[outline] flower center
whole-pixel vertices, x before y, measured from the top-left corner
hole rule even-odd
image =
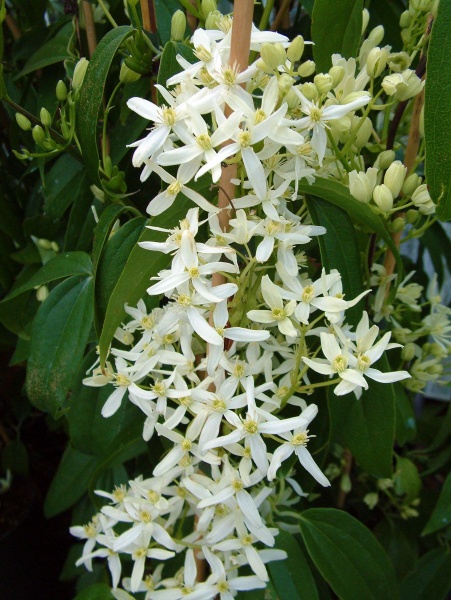
[[[314,295],[314,290],[313,286],[309,285],[304,288],[301,298],[303,302],[308,303],[313,299]]]
[[[291,441],[292,445],[299,446],[306,446],[309,437],[307,432],[301,432],[294,435]]]
[[[212,403],[212,409],[218,412],[222,412],[227,409],[225,401],[224,400],[216,396],[213,400]]]
[[[194,53],[199,60],[206,63],[210,62],[212,59],[212,55],[208,49],[201,45],[198,45]]]
[[[119,503],[123,501],[126,496],[126,492],[124,488],[121,486],[119,486],[115,488],[113,492],[113,496],[116,502]]]
[[[131,381],[127,376],[121,373],[119,373],[115,375],[115,385],[118,386],[122,386],[127,387],[130,385]]]
[[[245,372],[245,366],[244,364],[240,362],[235,365],[233,371],[233,375],[237,378],[242,378]]]
[[[334,368],[336,372],[340,373],[344,371],[347,367],[347,359],[344,355],[339,355],[334,359],[333,364],[333,368]]]
[[[196,140],[198,145],[204,150],[211,150],[212,146],[211,143],[211,139],[209,135],[207,134],[202,134],[198,136]]]
[[[189,452],[191,450],[192,446],[192,441],[186,438],[184,438],[181,444],[182,448],[185,452]]]
[[[238,479],[233,479],[231,483],[231,486],[234,491],[237,492],[241,491],[243,488],[244,487],[242,481]]]
[[[152,519],[150,513],[147,511],[140,511],[139,515],[142,522],[146,523],[150,523]]]
[[[260,123],[266,119],[266,113],[261,109],[257,109],[256,113],[255,114],[255,121],[257,124]]]
[[[252,545],[252,538],[250,534],[246,534],[248,535],[243,536],[241,540],[241,541],[244,546],[248,546]]]
[[[281,320],[285,319],[287,315],[286,314],[285,310],[282,308],[272,308],[272,314],[275,320],[281,321]]]
[[[180,294],[177,299],[177,303],[181,305],[186,307],[191,306],[192,302],[190,296],[186,294]]]
[[[154,504],[159,500],[160,496],[158,493],[153,490],[150,490],[147,495],[149,500]]]
[[[140,549],[136,549],[133,553],[133,558],[136,560],[145,557],[147,552],[147,548],[138,548]]]
[[[252,435],[258,432],[258,424],[256,421],[252,420],[246,420],[243,425],[246,432]]]
[[[249,131],[241,131],[239,135],[239,141],[241,148],[246,148],[250,147],[251,143],[251,135]]]
[[[163,108],[162,112],[163,120],[166,125],[172,126],[175,124],[176,120],[176,113],[174,109],[166,107],[167,108]]]
[[[176,180],[169,185],[167,189],[167,193],[171,195],[175,196],[180,192],[182,188],[182,184],[180,181]]]
[[[224,593],[228,591],[229,589],[228,583],[224,580],[222,580],[217,582],[217,589],[219,593]]]
[[[370,366],[371,365],[371,361],[369,357],[367,355],[363,354],[359,354],[358,357],[358,361],[357,366],[359,370],[363,372],[367,370]]]
[[[156,383],[152,386],[152,390],[157,396],[164,397],[166,394],[166,389],[165,384],[161,381],[156,381]]]
[[[310,110],[310,116],[311,120],[315,123],[319,123],[321,120],[322,113],[322,109],[320,109],[316,107],[312,107]]]
[[[155,323],[155,319],[150,315],[144,315],[141,319],[140,323],[144,330],[145,329],[151,329]]]
[[[236,84],[237,80],[237,68],[235,67],[236,68],[229,66],[225,68],[224,69],[222,74],[223,76],[223,80],[225,84],[226,85],[230,87],[234,86]]]
[[[190,267],[188,270],[188,272],[191,278],[196,278],[200,276],[200,272],[198,267]]]

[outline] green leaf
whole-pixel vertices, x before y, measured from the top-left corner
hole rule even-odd
[[[355,57],[361,36],[363,0],[315,0],[312,16],[312,27],[313,55],[317,68],[317,72],[326,72],[332,67],[331,56],[335,53],[339,53],[346,58]]]
[[[44,208],[46,215],[52,219],[60,219],[73,201],[78,191],[79,186],[83,184],[84,176],[81,172],[83,169],[83,165],[69,154],[63,154],[54,164],[45,177],[45,185],[44,189],[45,201]]]
[[[96,312],[95,316],[96,330],[100,333],[105,317],[109,301],[118,280],[137,242],[146,221],[144,217],[136,217],[123,225],[109,240],[105,246],[100,258],[96,272],[95,285]]]
[[[329,397],[329,408],[332,427],[332,437],[349,449],[362,469],[376,477],[391,477],[392,469],[392,452],[394,440],[395,424],[395,399],[392,385],[370,381],[368,390],[363,391],[361,398],[357,400],[353,394],[337,397],[330,391]],[[382,371],[388,371],[389,367],[385,357],[381,357],[379,365]]]
[[[27,392],[31,402],[39,409],[57,416],[60,408],[65,400],[75,374],[82,359],[92,326],[93,310],[93,279],[74,276],[59,284],[42,304],[37,313],[33,323],[31,339],[30,357],[28,363],[26,383]]]
[[[166,81],[172,76],[182,71],[182,66],[177,62],[176,55],[178,54],[182,55],[187,61],[192,62],[193,58],[193,52],[191,48],[185,44],[178,42],[168,41],[165,46],[160,61],[160,65],[158,74],[157,83],[166,87]],[[160,100],[160,104],[163,100],[159,94]]]
[[[78,187],[70,212],[64,240],[64,251],[76,250],[91,251],[96,223],[92,207],[99,209],[99,201],[93,200],[93,197],[88,179],[84,176],[82,181]]]
[[[2,472],[4,472],[8,469],[14,474],[27,476],[29,471],[29,459],[27,450],[23,442],[19,438],[15,438],[2,450],[0,463],[1,465]]]
[[[315,182],[311,184],[300,182],[299,187],[299,192],[306,195],[318,197],[341,208],[348,213],[352,220],[366,226],[373,232],[378,234],[392,251],[397,263],[398,271],[398,282],[402,281],[403,273],[403,263],[399,252],[382,220],[372,212],[368,205],[361,203],[351,196],[347,187],[335,181],[317,178]]]
[[[78,134],[83,157],[89,178],[100,187],[99,171],[99,156],[97,142],[97,129],[108,72],[114,57],[125,38],[132,34],[132,28],[128,26],[119,26],[106,34],[99,43],[90,60],[80,92],[77,117]]]
[[[337,268],[342,277],[344,291],[346,299],[352,299],[359,295],[364,289],[361,270],[360,253],[353,223],[347,213],[339,207],[318,198],[307,199],[308,209],[315,225],[321,225],[327,229],[327,234],[318,237],[320,246],[322,263],[327,272]],[[361,317],[362,309],[359,303],[346,311],[346,321],[356,327]]]
[[[172,16],[181,6],[178,0],[155,0],[154,4],[156,16],[158,34],[163,45],[170,40],[171,32],[171,24]]]
[[[445,600],[451,588],[451,552],[445,547],[438,547],[423,555],[418,562],[415,571],[408,576],[401,582],[400,589],[400,596],[401,600]]]
[[[384,36],[383,43],[392,46],[392,52],[397,52],[402,50],[403,44],[400,33],[399,21],[402,13],[406,7],[403,0],[371,0],[370,4],[364,3],[369,10],[370,18],[369,25],[366,31],[367,35],[375,26],[383,25],[384,29]]]
[[[407,537],[403,531],[404,524],[387,518],[381,520],[373,530],[373,533],[386,551],[394,567],[398,580],[406,576],[413,568],[417,559],[417,555],[415,545],[412,540]]]
[[[26,63],[24,67],[16,77],[18,78],[53,64],[61,62],[73,58],[68,50],[69,41],[73,31],[73,23],[68,23],[58,31],[55,37],[48,41],[33,54]]]
[[[293,535],[285,531],[281,530],[277,536],[276,541],[276,547],[288,552],[285,560],[270,562],[268,565],[272,581],[281,600],[318,600],[319,597],[315,582],[306,559],[298,543]]]
[[[451,101],[451,2],[440,2],[434,23],[428,49],[427,64],[427,77],[425,89],[425,101],[424,122],[426,149],[426,161],[425,166],[429,192],[437,206],[436,213],[438,218],[443,221],[451,219],[451,157],[448,133],[451,129],[451,113],[449,109]]]
[[[83,252],[67,252],[58,255],[51,259],[36,273],[24,284],[14,289],[2,302],[7,302],[21,294],[34,288],[62,278],[78,275],[83,276],[89,276],[92,272],[92,265],[89,255]]]
[[[114,597],[109,586],[103,583],[96,583],[84,589],[79,593],[77,595],[74,600],[113,600]]]
[[[415,413],[413,409],[412,401],[406,392],[404,387],[399,382],[393,384],[393,389],[395,396],[396,428],[396,441],[401,447],[415,438],[417,429],[416,424]]]
[[[430,255],[439,284],[440,287],[444,280],[444,261],[446,261],[448,271],[451,271],[451,241],[440,222],[436,221],[424,233],[420,239],[421,244],[425,246]],[[425,253],[423,253],[423,260],[425,256]]]
[[[99,343],[99,349],[101,364],[106,360],[110,343],[117,328],[126,314],[124,308],[125,303],[134,306],[144,295],[150,284],[150,278],[166,267],[172,259],[166,254],[150,252],[141,248],[137,243],[129,256],[109,299]],[[188,200],[182,197],[180,202],[173,206],[171,210],[153,218],[150,222],[152,226],[171,229],[176,226],[181,219],[186,215]],[[147,241],[163,241],[167,238],[167,234],[145,228],[138,242]]]
[[[437,503],[422,533],[422,535],[428,535],[437,531],[451,524],[451,472],[447,477],[444,484]]]
[[[397,495],[405,495],[405,502],[409,503],[418,497],[422,486],[420,477],[419,476],[417,468],[413,462],[406,458],[398,457],[396,463],[396,469],[394,473],[394,481],[395,491]]]
[[[87,454],[75,449],[69,444],[65,451],[60,464],[54,477],[50,485],[44,504],[44,512],[47,518],[54,516],[70,508],[85,492],[88,486],[91,476],[95,469],[98,461],[97,457]]]
[[[318,569],[341,600],[379,600],[383,598],[394,600],[398,597],[398,588],[394,571],[386,553],[369,530],[352,516],[340,510],[319,508],[303,511],[300,526],[303,539],[311,558]]]
[[[127,211],[127,207],[116,205],[118,204],[112,204],[105,209],[101,214],[99,221],[95,229],[94,235],[93,250],[92,256],[94,273],[96,273],[99,259],[105,245],[109,237],[114,224],[121,214]]]

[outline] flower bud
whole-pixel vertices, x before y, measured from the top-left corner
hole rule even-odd
[[[50,250],[52,246],[51,247],[52,242],[49,240],[42,238],[40,239],[38,239],[37,243],[39,247],[45,250]]]
[[[332,79],[330,75],[323,73],[319,73],[314,78],[314,83],[317,88],[320,95],[324,95],[328,93],[332,88]]]
[[[345,116],[338,119],[335,119],[330,122],[330,127],[334,130],[340,132],[340,133],[349,132],[349,131],[351,127],[351,119],[347,116]]]
[[[40,111],[40,119],[42,123],[45,127],[50,127],[52,122],[52,118],[48,110],[43,107],[42,107]]]
[[[51,244],[51,249],[56,253],[58,253],[60,249],[58,243],[54,241],[52,241]]]
[[[401,72],[408,68],[411,63],[411,59],[409,55],[405,52],[399,52],[397,53],[393,53],[389,54],[388,58],[387,63],[390,69],[394,72]]]
[[[411,199],[413,204],[419,209],[420,213],[426,215],[435,213],[435,205],[431,198],[426,184],[421,184],[415,191],[412,195]]]
[[[394,95],[398,100],[403,101],[408,99],[418,94],[423,89],[425,82],[420,79],[413,70],[407,69],[401,73],[395,73],[385,77],[382,82],[382,86],[385,92],[390,96]]]
[[[384,177],[384,183],[390,190],[394,198],[398,196],[402,188],[407,170],[407,169],[400,160],[395,160],[390,166],[387,170]]]
[[[342,80],[344,76],[345,72],[345,71],[344,67],[338,65],[334,65],[329,71],[329,74],[332,80],[332,87],[335,88]]]
[[[385,184],[375,186],[373,193],[373,198],[376,204],[383,212],[387,212],[391,210],[393,206],[393,197],[391,192]]]
[[[119,77],[120,83],[127,84],[132,83],[136,81],[141,78],[140,74],[132,70],[127,66],[125,62],[122,62]]]
[[[182,10],[177,10],[173,15],[171,21],[171,39],[175,41],[181,41],[184,39],[186,28],[186,16]]]
[[[343,473],[340,480],[340,488],[342,492],[348,493],[351,491],[352,487],[352,483],[349,474],[345,473]]]
[[[59,101],[63,101],[66,100],[67,96],[67,88],[65,82],[61,80],[59,80],[56,86],[56,96]]]
[[[370,40],[376,45],[380,44],[384,36],[384,28],[381,24],[372,30],[368,36],[369,41]]]
[[[363,501],[368,507],[372,511],[378,503],[379,499],[379,495],[375,492],[369,492],[364,496]]]
[[[295,82],[295,81],[291,76],[286,73],[282,73],[278,79],[278,87],[280,92],[282,96],[283,97],[291,91]]]
[[[341,104],[346,104],[351,102],[364,96],[368,97],[368,92],[362,91],[355,91],[348,94],[341,99]]]
[[[424,12],[429,12],[433,5],[433,0],[410,0],[410,7],[414,9],[415,11]]]
[[[219,24],[225,18],[218,10],[210,12],[205,21],[205,29],[208,30],[215,30],[219,29],[218,23]]]
[[[217,9],[217,5],[215,0],[202,0],[201,5],[201,13],[203,17],[204,21],[207,18],[210,13],[216,11]]]
[[[36,297],[39,302],[43,302],[48,297],[49,293],[48,287],[44,285],[41,286],[40,285],[36,291]]]
[[[375,162],[375,166],[383,170],[387,169],[395,159],[395,152],[392,150],[387,150],[382,152],[381,152]]]
[[[291,111],[297,107],[300,103],[300,100],[296,93],[295,93],[293,89],[290,89],[288,93],[286,94],[284,98],[284,102],[286,102],[288,106],[288,110]],[[316,87],[315,90],[316,92]]]
[[[286,52],[288,60],[293,63],[299,61],[303,55],[304,49],[304,39],[301,35],[297,35],[290,44]]]
[[[401,14],[400,19],[400,28],[405,29],[409,27],[411,19],[411,16],[408,10],[406,10]]]
[[[402,189],[403,194],[410,197],[421,183],[421,178],[415,173],[413,173],[407,177],[404,182]]]
[[[301,77],[308,77],[314,73],[315,69],[315,65],[314,61],[308,60],[301,64],[298,69],[298,75]]]
[[[368,25],[370,17],[369,11],[367,9],[363,9],[362,14],[362,26],[361,35],[363,35]]]
[[[358,172],[354,170],[349,173],[349,186],[351,195],[362,203],[369,203],[372,197],[373,191],[375,187],[377,179],[377,169],[370,167],[365,174],[365,172]]]
[[[45,133],[43,129],[40,125],[35,125],[32,130],[32,136],[36,144],[43,146],[42,145],[46,138]]]
[[[305,83],[300,86],[300,90],[305,97],[310,100],[316,100],[318,97],[318,91],[314,83],[310,82],[306,82],[308,83]]]
[[[16,121],[19,126],[23,131],[27,131],[31,129],[31,123],[29,119],[25,116],[20,113],[16,113],[15,118],[16,116]]]
[[[386,48],[375,47],[369,52],[366,63],[368,75],[374,78],[380,76],[384,70],[386,66],[388,57],[388,52]]]
[[[77,63],[75,67],[72,82],[72,87],[74,91],[77,91],[81,86],[83,82],[89,62],[86,58],[81,58]]]
[[[368,141],[371,135],[373,127],[371,120],[367,116],[362,124],[356,134],[355,138],[354,143],[358,148],[362,148]],[[352,121],[352,129],[355,130],[362,118],[354,114]]]
[[[284,47],[279,43],[274,44],[270,43],[264,43],[261,48],[261,56],[266,65],[273,71],[277,71],[279,66],[286,62],[286,53]]]
[[[404,361],[411,361],[415,356],[415,350],[416,348],[414,343],[410,342],[404,346],[404,347],[401,352],[401,356]]]
[[[407,223],[413,225],[418,220],[419,214],[417,210],[413,209],[409,209],[406,213],[405,217]]]
[[[401,217],[397,217],[397,218],[393,220],[390,224],[390,231],[393,233],[398,233],[403,231],[405,227],[406,223],[405,219]]]

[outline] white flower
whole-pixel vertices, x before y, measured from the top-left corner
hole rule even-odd
[[[272,310],[252,310],[247,313],[248,319],[261,323],[272,325],[277,325],[282,334],[292,337],[296,336],[297,332],[292,322],[289,317],[295,312],[296,303],[293,299],[285,305],[280,292],[280,288],[271,282],[270,277],[266,275],[262,278],[261,287],[262,294],[266,304]]]

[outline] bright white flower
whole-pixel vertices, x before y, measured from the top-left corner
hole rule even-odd
[[[266,274],[262,279],[261,288],[262,294],[266,304],[272,310],[252,310],[247,313],[248,318],[259,323],[263,323],[269,325],[276,325],[282,334],[292,337],[296,336],[297,332],[292,322],[289,317],[295,312],[296,301],[292,300],[285,305],[279,287],[272,283],[269,277]]]

